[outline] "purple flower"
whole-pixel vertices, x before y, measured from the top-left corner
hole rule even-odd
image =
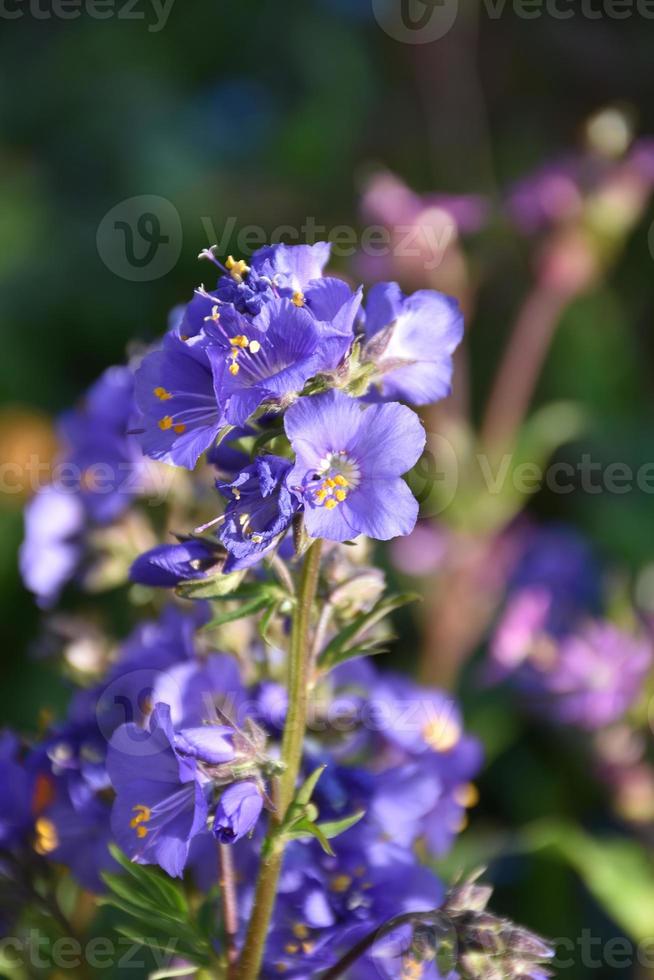
[[[216,343],[207,350],[213,366],[218,397],[228,423],[241,427],[263,402],[280,405],[291,395],[302,390],[304,383],[326,365],[320,334],[310,313],[287,299],[272,299],[252,321],[226,308],[216,312]]]
[[[368,292],[364,325],[367,342],[366,356],[374,361],[379,376],[378,387],[384,398],[400,398],[418,406],[435,402],[450,394],[453,367],[452,354],[463,337],[463,316],[456,300],[432,290],[420,290],[405,298],[397,283],[378,283]]]
[[[425,435],[418,417],[409,409],[398,404],[374,405],[367,407],[339,392],[333,391],[311,398],[301,398],[285,414],[285,429],[297,457],[287,481],[304,504],[307,530],[311,536],[343,542],[362,533],[382,541],[411,532],[417,519],[419,505],[400,476],[415,464],[424,447]]]
[[[220,303],[232,305],[239,312],[255,315],[259,313],[265,304],[275,297],[301,294],[310,283],[321,278],[330,254],[330,246],[326,241],[312,245],[291,246],[283,244],[266,246],[254,252],[249,265],[243,261],[236,261],[230,256],[223,267],[215,263],[227,273],[220,278],[215,291],[210,295]]]
[[[158,675],[152,694],[152,701],[165,703],[169,706],[172,723],[176,729],[190,728],[217,721],[221,714],[239,726],[246,720],[241,717],[242,707],[246,700],[246,693],[242,683],[238,663],[233,657],[226,654],[212,653],[203,660],[195,659],[174,666]]]
[[[250,781],[240,781],[230,785],[222,792],[215,814],[213,832],[216,838],[222,843],[234,843],[252,832],[257,822],[263,807],[263,801],[261,793],[256,784]]]
[[[212,764],[233,758],[233,749],[222,726],[185,730],[176,733],[173,729],[168,705],[157,704],[152,714],[148,734],[132,723],[121,726],[112,736],[107,759],[107,769],[117,794],[112,814],[112,829],[118,844],[137,863],[157,863],[172,877],[181,877],[187,860],[191,840],[206,827],[208,806],[201,780],[201,762]]]
[[[37,843],[50,860],[68,867],[77,881],[85,888],[96,893],[102,892],[104,888],[101,875],[103,871],[117,870],[117,866],[108,849],[112,836],[109,805],[97,796],[91,798],[82,806],[75,807],[62,793],[60,798],[36,823]]]
[[[600,568],[589,544],[578,532],[564,525],[555,524],[527,531],[521,556],[513,572],[508,586],[511,596],[515,596],[523,589],[541,589],[551,597],[552,605],[548,625],[550,632],[562,633],[581,614],[597,612],[600,608],[601,590]]]
[[[141,440],[144,452],[155,459],[192,469],[202,453],[212,446],[225,422],[215,391],[213,374],[208,354],[210,339],[207,329],[185,340],[172,333],[166,335],[161,349],[147,355],[136,373],[135,379],[137,404],[142,415],[142,427]]]
[[[569,220],[579,215],[583,204],[583,189],[581,183],[583,172],[583,159],[579,157],[568,157],[550,162],[513,185],[508,196],[507,205],[510,217],[524,234],[534,234],[549,226]]]
[[[140,555],[132,564],[129,575],[131,581],[153,587],[174,587],[181,581],[204,578],[208,570],[217,562],[216,545],[207,540],[191,539],[176,544],[166,544],[158,546]]]
[[[56,603],[62,590],[78,569],[83,553],[81,535],[86,523],[84,508],[78,497],[71,492],[58,489],[51,485],[38,492],[25,509],[25,537],[20,550],[19,560],[21,574],[26,587],[36,595],[40,606],[48,608]]]
[[[72,469],[72,477],[66,481],[67,487],[78,494],[90,520],[98,524],[106,524],[118,518],[127,508],[140,489],[139,482],[144,473],[143,458],[137,440],[127,434],[135,416],[133,374],[127,366],[115,366],[106,370],[87,392],[81,407],[65,414],[60,421],[60,434],[66,449],[66,470]]]
[[[556,649],[552,663],[534,664],[536,671],[541,673],[547,713],[557,721],[590,730],[602,727],[619,720],[634,703],[643,690],[644,682],[653,662],[652,647],[649,641],[629,634],[606,622],[592,622],[583,629],[562,639]]]
[[[285,872],[266,949],[266,961],[270,969],[264,976],[274,976],[275,972],[292,977],[314,976],[334,962],[343,951],[352,947],[358,940],[393,917],[406,912],[432,911],[443,900],[444,888],[432,871],[418,865],[410,852],[405,851],[397,863],[377,864],[367,847],[367,833],[359,831],[360,823],[340,838],[336,857],[325,856],[313,845],[291,844],[286,857]],[[372,962],[366,957],[367,966],[372,967]]]
[[[220,535],[220,539],[230,555],[223,569],[227,572],[249,567],[278,543],[288,528],[300,505],[288,487],[288,475],[291,469],[291,462],[280,457],[269,455],[257,457],[253,463],[241,471],[230,484],[218,484],[219,491],[228,499],[225,515],[225,522]]]
[[[21,573],[28,588],[36,594],[40,605],[47,608],[55,604],[63,588],[79,570],[84,554],[85,536],[96,525],[106,525],[119,518],[137,495],[147,488],[147,469],[137,441],[128,433],[134,417],[133,378],[128,367],[112,367],[105,371],[87,393],[80,407],[66,413],[60,421],[60,433],[65,449],[58,461],[61,475],[60,481],[42,489],[27,506],[25,512],[25,537],[20,556]]]
[[[34,782],[26,768],[19,760],[19,741],[11,732],[3,731],[0,735],[0,850],[8,850],[25,839],[33,827],[34,817],[32,805],[34,797]]]

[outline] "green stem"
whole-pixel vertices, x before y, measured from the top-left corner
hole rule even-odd
[[[275,903],[277,886],[282,864],[285,842],[277,832],[293,799],[301,763],[307,716],[310,649],[310,630],[312,611],[317,588],[321,553],[321,540],[316,540],[309,548],[305,556],[297,590],[290,642],[288,668],[288,687],[289,703],[282,744],[282,761],[285,767],[279,781],[277,800],[277,811],[272,818],[267,837],[262,849],[261,863],[251,918],[239,965],[239,980],[255,980],[259,975],[270,921]]]

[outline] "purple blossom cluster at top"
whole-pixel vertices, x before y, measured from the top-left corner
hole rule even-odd
[[[203,613],[190,616],[170,607],[155,621],[143,623],[119,650],[105,680],[75,695],[67,721],[52,728],[25,754],[11,734],[0,739],[0,846],[17,851],[30,846],[42,857],[69,866],[85,888],[102,890],[101,873],[114,865],[106,846],[113,838],[135,862],[157,864],[173,877],[188,871],[204,891],[216,882],[215,841],[230,844],[244,884],[240,892],[242,921],[247,921],[260,838],[262,810],[270,808],[269,775],[274,772],[286,706],[283,688],[272,682],[245,684],[235,658],[219,652],[201,653],[194,634]],[[308,976],[332,964],[339,954],[376,926],[405,911],[431,911],[441,903],[445,891],[437,876],[416,862],[414,847],[421,840],[434,857],[446,854],[464,823],[466,807],[475,803],[472,781],[481,765],[480,743],[465,733],[458,704],[444,692],[420,688],[407,678],[379,673],[371,664],[361,662],[335,670],[316,693],[316,708],[309,731],[303,766],[304,777],[321,764],[327,767],[314,796],[322,820],[338,820],[360,809],[367,815],[340,838],[336,858],[324,854],[316,843],[296,842],[288,847],[279,899],[272,926],[264,975]],[[373,976],[380,963],[364,957],[356,976]]]
[[[554,721],[590,730],[598,729],[620,719],[640,696],[653,659],[652,644],[645,635],[632,633],[598,617],[601,610],[601,584],[599,568],[583,538],[567,528],[554,526],[531,534],[509,584],[508,597],[492,638],[490,652],[491,676],[496,679],[509,678],[525,697],[527,704]]]
[[[226,503],[219,539],[228,554],[225,571],[247,568],[281,542],[294,517],[302,512],[309,535],[342,542],[362,534],[382,540],[409,533],[415,525],[419,507],[401,477],[418,461],[426,438],[416,414],[393,398],[421,406],[439,400],[451,391],[452,353],[462,337],[462,316],[455,300],[426,289],[406,298],[395,283],[377,284],[362,307],[362,289],[354,290],[343,280],[323,275],[330,247],[321,242],[313,246],[269,246],[255,253],[248,264],[230,257],[222,267],[210,252],[204,253],[223,271],[214,290],[199,289],[156,351],[146,356],[136,374],[136,399],[141,415],[141,441],[146,454],[169,463],[193,469],[202,454],[233,472],[217,486]],[[179,580],[189,578],[187,544],[177,550],[147,554],[132,570],[133,579],[151,585],[173,584],[175,562]],[[230,450],[224,454],[221,442],[261,433],[276,436],[281,454],[264,453],[249,461]],[[206,539],[197,548],[196,577],[201,577],[203,560],[211,561],[216,539]]]

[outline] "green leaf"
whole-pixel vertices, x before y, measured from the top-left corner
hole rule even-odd
[[[370,611],[359,615],[336,635],[321,653],[319,660],[319,668],[326,672],[345,660],[350,659],[354,656],[361,656],[363,647],[357,641],[361,640],[373,627],[393,611],[421,598],[417,593],[400,593],[381,598]]]
[[[103,878],[110,891],[98,900],[99,904],[112,906],[136,922],[119,924],[118,931],[144,945],[170,952],[183,953],[194,962],[205,963],[210,957],[210,946],[198,930],[193,920],[181,885],[164,876],[159,870],[132,863],[113,843],[110,847],[112,855],[126,874],[104,873]]]
[[[180,885],[175,884],[172,880],[156,869],[137,864],[131,861],[113,842],[109,847],[111,853],[114,858],[133,880],[139,883],[142,890],[153,898],[159,911],[167,910],[171,914],[176,914],[185,919],[188,915],[188,903]]]
[[[575,869],[593,895],[615,922],[637,943],[650,940],[654,932],[654,864],[648,851],[635,840],[616,836],[593,837],[574,825],[565,822],[545,821],[529,827],[523,832],[524,843],[532,850],[550,849]]]
[[[332,839],[340,835],[358,823],[365,816],[365,811],[361,810],[349,816],[333,821],[322,822],[316,825],[327,839]]]
[[[288,839],[304,839],[312,837],[318,840],[324,852],[330,856],[335,856],[335,853],[331,847],[327,838],[323,833],[318,825],[311,821],[307,820],[303,820],[296,824],[293,830],[286,835]]]
[[[203,629],[208,630],[216,628],[230,622],[253,615],[268,607],[270,603],[269,598],[263,596],[249,600],[241,604],[237,607],[217,614]]]
[[[268,633],[274,619],[279,609],[279,602],[271,602],[268,606],[264,614],[261,618],[258,625],[258,632],[265,644],[270,644]]]
[[[295,803],[300,806],[308,805],[311,800],[313,793],[318,782],[327,767],[325,763],[314,770],[311,774],[305,781],[296,795]]]

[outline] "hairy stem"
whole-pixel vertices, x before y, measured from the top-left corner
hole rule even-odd
[[[228,965],[228,977],[231,978],[234,974],[233,966],[238,958],[236,939],[238,931],[238,910],[235,878],[232,852],[229,844],[218,843],[220,880],[224,929],[226,940],[226,949]]]
[[[268,834],[262,849],[262,859],[249,927],[239,965],[238,980],[255,980],[259,975],[271,916],[273,911],[285,844],[278,834],[278,830],[293,799],[301,762],[306,725],[308,696],[307,685],[310,654],[310,635],[311,615],[317,587],[320,564],[321,542],[317,539],[306,553],[298,585],[291,634],[288,667],[288,685],[289,703],[282,745],[282,761],[285,767],[279,780],[277,800],[278,810],[272,819]]]

